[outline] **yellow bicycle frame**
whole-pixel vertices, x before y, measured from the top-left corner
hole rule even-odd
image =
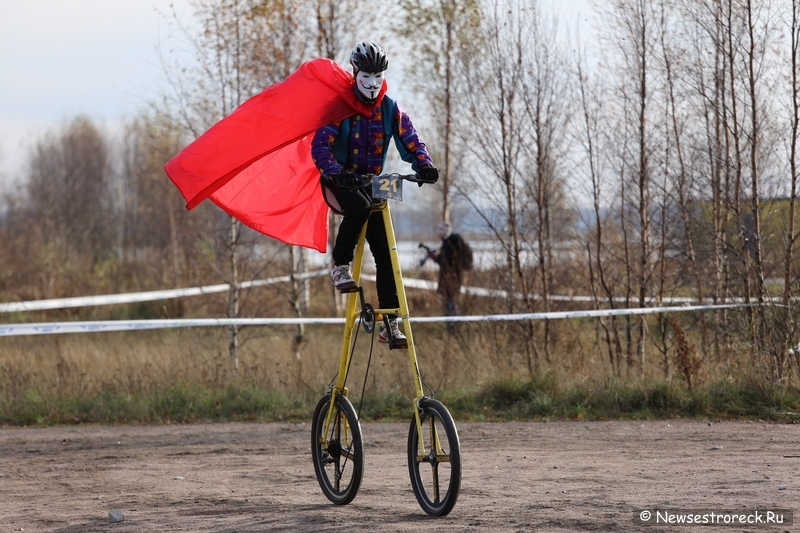
[[[396,314],[403,322],[408,344],[408,354],[414,379],[415,395],[413,404],[420,450],[425,449],[420,417],[419,401],[423,398],[422,383],[409,318],[408,304],[403,284],[396,239],[388,200],[384,200],[372,206],[372,212],[380,211],[383,218],[399,304],[399,309],[375,309],[375,314]],[[345,325],[336,384],[332,388],[325,428],[323,435],[327,435],[334,416],[335,398],[337,394],[348,395],[345,382],[351,360],[351,345],[353,332],[361,311],[356,309],[359,296],[358,292],[350,292],[347,296],[345,316]],[[368,221],[362,229],[355,252],[352,273],[353,278],[360,287],[360,281]]]

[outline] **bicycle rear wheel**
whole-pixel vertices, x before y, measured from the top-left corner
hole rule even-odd
[[[409,432],[408,449],[408,464],[412,487],[419,504],[426,513],[433,516],[445,516],[451,511],[457,500],[461,479],[461,468],[460,445],[455,424],[449,412],[442,403],[433,399],[425,398],[420,401],[420,415],[424,446],[424,450],[419,450],[419,439],[416,421],[412,418]]]
[[[319,401],[313,416],[311,439],[313,462],[317,479],[322,490],[326,497],[335,504],[342,505],[350,503],[355,497],[359,489],[363,474],[364,462],[362,433],[354,408],[347,398],[340,394],[336,394],[333,417],[326,433],[325,428],[331,397],[329,393]]]

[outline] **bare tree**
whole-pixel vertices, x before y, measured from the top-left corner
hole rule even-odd
[[[430,148],[443,173],[439,183],[442,192],[441,219],[449,221],[451,213],[451,198],[460,150],[455,133],[457,126],[463,120],[458,110],[459,88],[470,82],[457,67],[462,55],[469,54],[479,46],[480,34],[476,32],[481,16],[479,0],[428,0],[424,2],[403,0],[399,3],[403,14],[403,25],[396,28],[408,47],[414,49],[412,86],[418,94],[423,95],[428,108],[428,115],[433,123],[433,141]],[[426,39],[420,40],[420,28],[425,28]]]
[[[592,218],[587,224],[590,228],[586,243],[589,278],[589,285],[593,298],[594,306],[597,310],[603,303],[613,310],[616,306],[615,291],[606,272],[607,264],[604,240],[604,227],[606,223],[603,216],[603,206],[606,201],[603,197],[602,162],[598,149],[600,144],[599,133],[603,128],[602,104],[605,99],[599,77],[597,81],[592,82],[587,74],[583,52],[576,57],[575,70],[579,92],[581,119],[575,136],[580,144],[585,160],[586,176],[590,184],[588,194],[592,204]],[[619,375],[621,371],[622,348],[615,316],[611,316],[610,324],[601,316],[596,323],[602,331],[612,373]],[[598,330],[597,337],[601,336]]]
[[[790,33],[790,53],[789,76],[791,85],[790,108],[789,160],[790,182],[789,211],[787,225],[784,238],[785,245],[782,300],[783,308],[783,341],[779,346],[779,354],[788,354],[790,349],[791,337],[795,329],[792,309],[789,304],[793,302],[793,284],[796,274],[793,267],[797,234],[795,216],[796,218],[798,187],[798,142],[800,135],[800,55],[800,5],[796,2],[792,2],[790,21],[789,25]],[[800,350],[793,350],[795,357],[795,365],[800,371]]]
[[[728,0],[723,2],[721,11],[724,28],[724,46],[726,75],[723,127],[726,134],[726,164],[730,171],[730,194],[728,202],[738,229],[735,241],[730,241],[729,250],[737,255],[738,271],[743,299],[749,304],[755,296],[757,305],[748,307],[746,317],[752,363],[757,363],[764,346],[766,331],[764,267],[762,244],[761,202],[763,173],[768,168],[771,151],[765,137],[767,116],[762,110],[766,108],[766,94],[770,89],[765,58],[772,41],[769,3]]]
[[[45,277],[42,288],[44,296],[55,296],[55,283],[62,283],[64,291],[80,272],[91,273],[97,263],[106,258],[111,248],[113,236],[109,222],[112,218],[111,171],[109,149],[100,129],[86,117],[77,117],[57,130],[48,132],[32,148],[28,162],[25,204],[29,207],[31,220],[38,221],[34,226],[45,260]]]
[[[262,0],[194,0],[192,4],[194,18],[198,24],[196,32],[182,25],[172,13],[182,30],[182,35],[196,53],[197,64],[190,68],[183,65],[163,64],[173,93],[163,96],[167,115],[183,126],[194,137],[229,114],[247,99],[271,84],[286,77],[306,54],[306,46],[296,30],[299,23],[295,7],[286,2]],[[231,288],[228,297],[227,317],[239,316],[241,269],[239,263],[238,248],[241,236],[240,222],[230,216],[226,252],[228,267],[226,277]],[[228,350],[231,370],[236,373],[238,365],[239,326],[230,326],[229,346]]]
[[[651,160],[653,127],[651,123],[654,111],[650,111],[653,88],[651,63],[658,37],[654,5],[642,0],[615,0],[608,4],[605,13],[608,24],[605,38],[613,47],[617,71],[617,89],[620,102],[618,110],[625,119],[620,126],[625,130],[615,133],[615,138],[630,140],[620,145],[622,149],[617,155],[621,192],[621,219],[628,290],[625,294],[631,294],[636,300],[638,307],[646,307],[648,298],[653,292],[652,279],[653,267],[651,235],[652,197],[652,167]],[[646,318],[640,314],[637,323],[636,349],[638,366],[642,372],[645,364]],[[635,252],[628,244],[628,231],[636,237]],[[633,340],[628,332],[629,362]]]
[[[543,302],[546,309],[550,302],[533,294],[537,288],[546,297],[552,283],[553,221],[563,215],[561,188],[559,180],[559,159],[562,155],[567,109],[562,100],[567,84],[562,73],[566,71],[555,39],[556,23],[544,20],[537,1],[517,1],[510,7],[496,3],[484,9],[477,35],[469,54],[461,54],[460,70],[469,82],[464,89],[464,107],[470,110],[471,125],[461,131],[461,139],[468,151],[471,163],[468,199],[486,222],[505,252],[506,261],[499,278],[509,292],[520,291],[525,312],[532,312]],[[525,358],[530,374],[538,370],[540,350],[535,323],[529,322],[521,324]],[[544,324],[545,355],[549,360],[550,325]],[[510,297],[505,304],[509,312],[515,311],[516,301]],[[535,270],[528,262],[529,257],[537,257]],[[502,217],[493,216],[496,211],[502,212]]]
[[[121,256],[133,263],[140,263],[143,268],[155,267],[154,277],[176,287],[181,287],[194,278],[189,271],[192,264],[189,254],[196,232],[192,230],[193,222],[198,217],[189,217],[178,191],[166,178],[163,168],[165,163],[182,147],[184,138],[182,131],[160,117],[142,114],[127,123],[123,137],[122,170],[120,179],[119,206],[123,214],[120,240]]]
[[[704,275],[698,260],[692,231],[693,223],[691,209],[695,199],[693,186],[694,182],[693,168],[697,162],[688,157],[685,142],[688,118],[691,112],[681,103],[687,99],[685,92],[676,82],[675,65],[680,62],[680,57],[685,49],[678,43],[667,39],[667,35],[674,35],[676,39],[686,39],[686,34],[681,31],[680,27],[669,26],[669,15],[667,6],[663,1],[660,6],[661,14],[660,50],[665,86],[665,112],[668,118],[665,122],[665,132],[667,155],[665,163],[665,174],[671,177],[675,207],[679,213],[683,242],[680,248],[687,264],[685,267],[693,281],[697,298],[701,303],[704,298]],[[701,314],[701,352],[705,352],[707,345],[707,331],[705,314]],[[662,249],[661,258],[662,263],[666,262],[665,254],[666,250]],[[674,163],[668,160],[670,156],[674,157]],[[666,325],[662,319],[662,332]],[[665,363],[665,372],[669,372]],[[662,216],[662,223],[666,216]]]
[[[523,18],[531,17],[528,27],[536,44],[529,54],[523,94],[525,113],[531,123],[532,143],[530,147],[530,169],[526,174],[531,177],[523,180],[528,202],[522,203],[523,213],[530,212],[532,231],[535,236],[539,289],[544,312],[551,311],[550,293],[556,267],[553,256],[554,238],[563,242],[567,234],[563,229],[571,225],[564,206],[563,181],[558,171],[566,152],[562,142],[572,110],[564,103],[571,100],[569,78],[565,67],[567,63],[558,47],[558,20],[547,21],[534,4],[518,15]],[[551,363],[551,321],[543,321],[543,341],[546,362]]]
[[[754,276],[756,297],[758,304],[758,325],[754,328],[757,332],[756,343],[765,341],[765,327],[764,304],[765,288],[762,249],[760,194],[760,175],[759,152],[762,148],[761,144],[760,103],[757,91],[758,80],[756,70],[764,52],[759,49],[764,43],[757,43],[757,19],[764,8],[763,4],[754,7],[752,0],[747,0],[745,5],[747,48],[745,54],[745,59],[747,67],[746,83],[749,100],[749,137],[750,207],[752,219],[752,225],[751,250],[754,262]]]
[[[691,254],[696,253],[697,261],[693,262],[697,286],[695,295],[701,300],[704,296],[701,278],[711,282],[708,290],[714,304],[726,302],[729,295],[731,261],[729,232],[733,219],[730,199],[732,195],[733,169],[729,154],[731,138],[727,127],[730,110],[727,98],[729,53],[727,53],[725,12],[722,0],[707,0],[702,2],[682,1],[677,4],[676,15],[679,20],[675,32],[670,34],[673,49],[671,65],[676,67],[668,69],[668,84],[674,103],[671,108],[676,111],[673,123],[683,120],[689,124],[681,129],[687,147],[685,153],[678,131],[673,127],[676,145],[680,147],[680,153],[695,154],[690,158],[679,155],[677,194],[685,230],[685,245]],[[728,350],[728,311],[713,312],[713,352],[718,362]],[[679,120],[677,112],[679,101],[687,104]],[[668,45],[664,45],[666,68],[669,55]],[[690,171],[696,178],[687,181]],[[710,210],[702,208],[710,201]],[[684,87],[683,91],[677,90],[678,83]]]
[[[482,142],[464,142],[476,159],[481,162],[481,172],[470,186],[491,205],[502,210],[504,220],[492,224],[488,215],[483,216],[489,222],[495,237],[506,253],[506,263],[503,275],[506,289],[511,293],[518,289],[522,294],[525,310],[533,311],[533,297],[522,264],[523,240],[519,210],[522,164],[523,158],[527,152],[524,140],[529,139],[530,123],[524,119],[523,81],[525,52],[533,45],[528,41],[530,34],[518,18],[510,18],[505,8],[496,4],[484,14],[480,30],[485,47],[473,55],[462,57],[462,68],[472,81],[467,90],[467,104],[475,116],[472,133]],[[539,350],[534,338],[534,325],[530,322],[523,325],[524,347],[528,369],[531,374],[538,368]],[[509,313],[514,311],[515,302],[510,298],[507,303]],[[487,208],[474,204],[479,213]]]

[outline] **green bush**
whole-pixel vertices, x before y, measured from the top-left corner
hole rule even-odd
[[[502,379],[475,390],[445,391],[437,397],[447,405],[457,421],[660,419],[678,418],[753,419],[787,422],[800,419],[800,389],[767,385],[753,380],[740,382],[720,381],[689,390],[674,382],[605,380],[561,384],[553,374],[544,374],[529,380]],[[89,397],[62,396],[28,388],[18,399],[0,401],[0,424],[7,426],[43,426],[60,424],[111,423],[150,424],[233,421],[309,421],[319,397],[290,394],[246,384],[233,383],[218,388],[179,384],[145,393],[133,394],[104,389]],[[411,400],[397,390],[364,396],[351,394],[350,398],[364,421],[408,421],[411,413]]]

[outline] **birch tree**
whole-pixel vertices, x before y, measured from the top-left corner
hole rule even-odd
[[[172,92],[164,95],[164,105],[169,116],[183,127],[193,137],[197,137],[209,127],[229,114],[247,99],[271,84],[286,77],[308,52],[297,28],[300,23],[291,3],[277,0],[195,0],[191,3],[193,17],[197,24],[197,30],[181,25],[175,16],[183,37],[196,54],[196,64],[192,66],[165,63],[164,67]],[[238,248],[241,236],[240,222],[230,216],[225,251],[228,272],[224,275],[230,286],[226,316],[236,318],[240,311],[240,281],[242,275]],[[238,367],[239,326],[230,326],[228,351],[231,371],[235,373]]]
[[[410,84],[426,105],[432,126],[429,147],[441,172],[440,180],[436,187],[441,187],[441,220],[450,220],[452,195],[459,169],[458,162],[463,149],[458,145],[456,131],[460,127],[468,127],[462,112],[460,92],[471,82],[458,67],[462,56],[472,54],[477,48],[481,39],[477,31],[481,16],[479,0],[428,0],[423,2],[403,0],[399,3],[403,22],[397,29],[406,47],[415,50],[409,66],[411,74]],[[419,31],[424,27],[424,39]]]

